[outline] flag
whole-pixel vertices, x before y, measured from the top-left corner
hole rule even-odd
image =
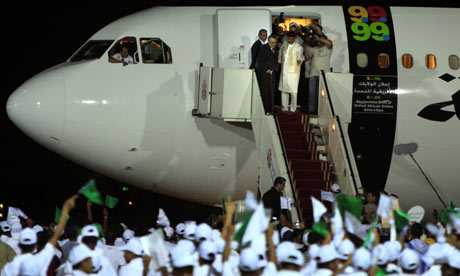
[[[449,218],[445,211],[443,210],[441,210],[440,219],[441,222],[445,225],[449,222]]]
[[[336,197],[337,202],[339,210],[340,210],[342,217],[345,217],[344,213],[347,211],[351,214],[358,220],[360,221],[361,217],[361,213],[362,201],[360,198],[353,197],[342,194],[338,194]]]
[[[88,181],[87,184],[80,189],[79,193],[83,195],[88,198],[91,202],[96,203],[94,204],[104,205],[104,203],[98,190],[97,189],[95,182],[92,178],[91,180]]]
[[[321,190],[321,200],[324,201],[335,202],[335,198],[333,193],[331,192],[329,192]]]
[[[249,210],[255,210],[258,206],[258,205],[257,201],[253,192],[249,191],[247,191],[246,199],[245,201],[246,205],[246,209]]]
[[[406,214],[403,212],[399,210],[394,210],[395,227],[398,232],[402,230],[405,227],[410,225],[410,217]]]
[[[333,235],[333,242],[336,247],[338,247],[338,246],[343,239],[343,238],[345,234],[343,227],[343,220],[339,210],[336,203],[335,205],[334,203],[334,215],[331,220],[331,224]]]
[[[164,243],[163,231],[162,229],[158,229],[149,234],[140,238],[143,248],[146,254],[151,257],[150,267],[151,271],[155,271],[159,267],[167,267],[169,260],[169,254]]]
[[[379,199],[379,203],[377,211],[377,215],[378,215],[383,218],[389,218],[390,216],[391,210],[393,206],[394,203],[391,197],[384,195],[386,194],[381,194]]]
[[[21,209],[13,207],[9,207],[8,209],[7,220],[9,225],[11,225],[15,223],[16,222],[20,222],[19,216],[25,219],[29,218],[28,217]]]
[[[246,230],[248,226],[250,220],[253,214],[254,213],[248,213],[245,219],[235,225],[235,230],[236,228],[233,238],[233,240],[237,241],[239,244],[240,242],[241,244],[244,233]]]
[[[311,196],[313,211],[314,222],[318,222],[321,218],[327,211],[327,208],[323,205],[324,204],[315,198],[316,197]]]
[[[313,231],[316,232],[322,236],[326,238],[328,236],[329,232],[326,227],[326,224],[322,221],[316,221],[318,222],[314,222],[313,227]]]
[[[373,228],[371,226],[367,231],[366,237],[363,243],[362,247],[366,248],[370,250],[371,250],[373,246],[373,242],[375,241],[375,236],[373,232]]]
[[[165,227],[170,225],[170,223],[169,219],[162,208],[160,208],[159,211],[157,219],[157,222],[160,226]]]
[[[249,220],[246,228],[242,236],[241,242],[243,245],[247,243],[257,239],[260,235],[264,233],[268,227],[269,222],[269,218],[266,217],[264,207],[262,201],[257,207],[252,215]]]
[[[367,235],[365,230],[360,221],[353,215],[349,212],[345,210],[345,217],[344,222],[346,230],[350,233],[353,234],[358,237],[362,240],[364,241],[365,240]]]
[[[60,210],[57,206],[56,208],[55,215],[55,220],[54,218],[55,223],[58,223],[60,219],[62,213],[61,208]],[[67,220],[71,217],[68,215],[66,216]]]
[[[112,209],[116,206],[119,200],[118,198],[114,197],[111,196],[107,194],[106,196],[105,203],[106,206]]]

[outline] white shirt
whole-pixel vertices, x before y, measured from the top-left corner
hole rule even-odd
[[[104,245],[102,248],[103,254],[108,260],[111,264],[115,271],[118,271],[119,266],[125,265],[126,263],[125,259],[124,258],[124,253],[117,247],[116,246]]]
[[[132,57],[128,55],[126,58],[123,58],[120,53],[118,53],[112,56],[112,58],[116,60],[125,62],[129,64],[134,64],[134,61]]]
[[[40,275],[46,275],[46,272],[51,261],[54,256],[54,247],[48,242],[45,247],[38,253],[34,255],[30,253],[18,255],[9,263],[5,265],[1,273],[1,276],[18,275],[21,263],[29,258],[33,258],[36,263],[40,266]]]
[[[118,275],[121,276],[142,276],[144,267],[142,258],[139,257],[132,260],[127,264],[121,267]]]

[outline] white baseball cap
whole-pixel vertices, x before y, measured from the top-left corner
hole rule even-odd
[[[341,191],[340,185],[336,183],[331,186],[331,191],[336,193],[340,193]]]
[[[222,254],[224,250],[226,243],[226,241],[221,237],[217,237],[217,238],[213,240],[217,247],[218,253],[221,253]]]
[[[125,246],[120,249],[122,251],[129,251],[135,254],[136,255],[141,256],[145,254],[142,244],[139,238],[135,237],[132,237]]]
[[[320,247],[318,253],[318,263],[327,263],[336,259],[340,256],[339,255],[336,250],[333,244],[328,244]]]
[[[40,266],[38,262],[31,256],[29,258],[23,259],[20,265],[19,270],[19,275],[24,276],[36,276],[40,274]]]
[[[180,239],[175,248],[177,248],[183,251],[185,251],[191,254],[196,250],[195,246],[193,242],[189,240],[182,239],[181,241]]]
[[[217,239],[221,238],[221,233],[220,231],[216,229],[212,229],[211,239],[214,241],[219,240]]]
[[[196,242],[200,242],[204,240],[211,240],[212,234],[212,229],[209,225],[205,223],[202,223],[198,225],[195,230],[195,238]]]
[[[375,246],[372,251],[372,258],[375,262],[376,260],[377,265],[383,265],[387,263],[388,263],[388,259],[389,259],[387,250],[384,244],[379,244]]]
[[[257,270],[261,267],[259,265],[260,261],[259,256],[252,248],[246,248],[241,251],[240,256],[240,260],[239,267],[241,271],[248,272],[252,272]]]
[[[94,237],[98,238],[99,237],[99,233],[96,226],[92,225],[87,225],[82,228],[81,236],[84,237]]]
[[[337,249],[338,257],[339,259],[344,260],[348,260],[350,254],[352,254],[355,250],[355,245],[348,239],[344,239],[346,240],[341,241]]]
[[[417,253],[413,250],[406,248],[401,252],[401,253],[399,257],[399,262],[402,268],[408,270],[414,270],[419,266],[420,262],[420,258]]]
[[[7,232],[11,231],[11,227],[8,225],[7,221],[1,221],[0,224],[1,229],[3,232]]]
[[[79,244],[71,249],[70,254],[69,252],[68,260],[72,266],[77,264],[83,261],[88,258],[92,258],[93,257],[93,253],[87,246],[83,244]]]
[[[456,250],[451,254],[449,255],[448,262],[449,266],[453,268],[460,269],[460,251]]]
[[[195,240],[195,232],[197,227],[195,222],[191,222],[185,225],[184,236],[187,239],[193,241]]]
[[[356,250],[353,256],[353,267],[360,271],[366,271],[370,268],[371,264],[371,253],[366,249],[362,247],[361,247],[357,250]]]
[[[388,262],[393,262],[397,260],[400,253],[402,249],[402,246],[400,242],[395,240],[396,241],[387,241],[383,244],[385,245],[388,258]]]
[[[292,231],[293,233],[293,229],[285,226],[285,227],[282,228],[280,232],[281,238],[282,239],[284,239],[284,234],[289,231]]]
[[[180,235],[184,235],[185,228],[185,224],[184,223],[180,223],[176,225],[175,229],[176,233]]]
[[[170,239],[174,234],[174,229],[172,227],[168,226],[164,227],[163,229],[165,233],[167,238]]]
[[[171,253],[172,263],[173,267],[180,268],[190,266],[194,266],[195,264],[192,253],[187,251],[188,250],[183,250],[178,246],[177,246],[171,250],[170,255]]]
[[[203,259],[209,261],[215,260],[214,259],[217,254],[217,247],[215,243],[211,241],[208,240],[202,241],[199,246],[199,256]]]
[[[36,233],[44,231],[43,227],[39,225],[34,225],[32,229],[33,229]]]
[[[19,244],[28,245],[32,245],[37,243],[37,236],[35,231],[31,228],[29,228],[27,227],[20,232],[19,239]]]
[[[130,230],[131,229],[126,229],[123,233],[123,235],[122,235],[125,242],[127,242],[132,238],[134,237],[134,231]]]
[[[308,253],[311,259],[316,259],[318,256],[319,249],[319,245],[317,244],[313,244],[309,247],[308,252]]]
[[[295,244],[289,241],[284,241],[279,244],[276,250],[277,259],[278,263],[287,263],[294,264],[299,266],[303,266],[304,262],[304,259],[302,253],[296,249]]]

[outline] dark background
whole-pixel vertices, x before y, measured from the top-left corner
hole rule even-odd
[[[36,74],[52,66],[65,61],[92,35],[106,25],[123,16],[158,5],[195,5],[193,1],[127,1],[122,4],[112,1],[73,2],[43,3],[15,1],[3,7],[0,21],[3,38],[0,47],[2,74],[0,111],[1,140],[0,189],[0,203],[19,207],[42,224],[48,223],[53,219],[55,207],[60,206],[67,197],[76,192],[89,178],[96,178],[98,186],[104,194],[108,193],[122,200],[114,211],[129,221],[153,221],[155,214],[155,207],[163,207],[173,222],[189,219],[204,220],[215,208],[171,198],[136,188],[97,174],[65,159],[44,148],[30,139],[14,126],[8,118],[5,109],[8,96],[21,84]],[[310,1],[295,2],[289,1],[253,1],[249,2],[235,1],[201,2],[200,5],[282,5],[299,4],[306,5],[314,3]],[[397,1],[396,5],[431,5],[430,1],[417,1]],[[80,200],[77,211],[73,212],[74,217],[79,210],[84,217],[84,200]],[[459,5],[454,1],[435,3],[440,6],[454,6]],[[338,1],[316,1],[316,4],[332,4]],[[95,207],[96,217],[100,215],[100,208]],[[122,186],[127,186],[129,191],[123,191]],[[133,206],[128,205],[127,201],[133,201]]]

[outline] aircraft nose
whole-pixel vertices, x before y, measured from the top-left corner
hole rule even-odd
[[[6,107],[7,113],[11,121],[20,129],[30,137],[41,144],[49,147],[61,143],[62,135],[65,117],[65,88],[63,74],[58,70],[48,70],[30,79],[19,87],[9,96]]]

